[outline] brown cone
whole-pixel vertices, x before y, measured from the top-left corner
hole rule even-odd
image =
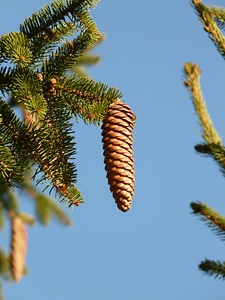
[[[19,282],[24,272],[25,264],[25,260],[27,248],[27,233],[25,225],[21,218],[17,217],[13,217],[11,227],[11,262],[11,271],[13,279],[17,282]]]
[[[132,141],[133,143],[133,137],[132,133],[134,128],[134,115],[129,106],[122,102],[117,98],[113,104],[109,108],[103,120],[102,129],[102,140],[103,144],[105,169],[107,171],[107,175],[109,186],[118,207],[121,211],[125,212],[131,208],[134,191],[134,163]]]

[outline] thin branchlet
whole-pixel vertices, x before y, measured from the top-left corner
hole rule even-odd
[[[187,87],[190,92],[192,101],[199,120],[202,130],[202,136],[204,140],[208,143],[211,143],[218,144],[222,145],[222,141],[214,126],[207,109],[206,103],[203,97],[203,96],[200,84],[200,79],[201,71],[198,65],[187,62],[184,66],[184,70],[186,78],[184,82],[185,86]]]

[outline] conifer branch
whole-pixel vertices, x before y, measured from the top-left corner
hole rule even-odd
[[[41,72],[48,75],[50,77],[61,76],[73,67],[83,53],[87,48],[91,48],[98,40],[101,34],[98,34],[94,40],[93,37],[89,32],[82,33],[72,41],[64,43],[56,49],[56,51],[50,54],[49,58],[44,60],[42,65]]]
[[[194,214],[199,215],[202,221],[206,223],[209,228],[215,233],[223,239],[221,240],[225,240],[225,217],[220,214],[210,207],[204,203],[200,202],[192,202],[190,205],[192,209]]]
[[[202,3],[202,0],[191,0],[191,2],[195,10],[198,15],[200,20],[203,25],[204,30],[208,33],[210,38],[214,43],[216,45],[217,49],[224,58],[225,54],[225,38],[220,29],[217,25],[215,20],[214,19],[214,13],[212,9]]]
[[[48,30],[48,29],[61,22],[64,21],[67,16],[71,16],[72,17],[78,15],[82,12],[86,11],[90,8],[94,8],[99,1],[99,0],[92,1],[84,0],[67,0],[65,1],[55,0],[50,3],[50,5],[46,5],[41,9],[34,13],[33,13],[31,17],[25,19],[23,24],[20,25],[20,31],[24,33],[27,37],[31,39],[40,34]]]
[[[4,97],[6,92],[7,93],[9,92],[11,87],[12,87],[12,81],[13,83],[12,77],[13,79],[14,70],[12,68],[4,66],[6,67],[0,67],[0,93],[1,91]]]
[[[0,74],[1,91],[8,93],[11,99],[8,105],[2,100],[0,112],[4,116],[0,132],[0,156],[2,152],[2,177],[6,179],[8,185],[12,186],[12,181],[23,182],[24,178],[23,173],[30,168],[32,164],[37,165],[37,170],[33,177],[34,179],[38,173],[42,173],[36,184],[45,182],[47,187],[52,185],[60,195],[62,202],[69,198],[69,206],[72,204],[79,205],[83,200],[80,192],[76,186],[76,166],[72,161],[76,153],[71,121],[71,113],[82,118],[87,123],[100,124],[110,104],[118,97],[122,96],[119,91],[106,85],[89,79],[69,76],[67,71],[71,69],[79,58],[103,38],[89,12],[89,8],[94,6],[99,1],[57,0],[38,11],[24,21],[24,25],[20,25],[20,32],[10,33],[2,37],[0,43],[0,51],[4,61],[13,62],[13,67],[2,68]],[[9,105],[13,104],[19,106],[25,114],[24,123],[17,119]],[[73,33],[77,30],[77,36],[70,42],[60,43],[65,36]],[[41,71],[37,71],[37,64],[42,66]],[[49,140],[56,141],[49,146]]]
[[[195,150],[199,153],[212,157],[219,166],[224,176],[225,174],[225,148],[222,144],[222,141],[213,124],[208,113],[204,98],[203,97],[200,84],[200,77],[201,71],[196,64],[186,63],[184,67],[186,78],[184,83],[189,90],[190,91],[195,110],[198,116],[202,130],[202,136],[205,143],[196,145]],[[203,4],[201,0],[190,0],[202,24],[204,29],[216,46],[220,54],[225,58],[225,38],[221,31],[224,27],[225,23],[225,10],[218,7],[210,7]],[[225,240],[225,217],[207,205],[201,202],[193,202],[190,204],[194,214],[200,216],[200,219],[214,232],[224,240]],[[225,280],[225,262],[215,261],[206,259],[206,260],[200,263],[199,267],[204,273]]]
[[[225,147],[221,145],[217,144],[198,144],[195,146],[195,150],[199,153],[212,157],[214,160],[219,166],[219,167],[225,177]]]
[[[1,46],[3,54],[5,58],[5,60],[8,60],[16,65],[20,67],[24,67],[29,65],[32,62],[33,56],[31,49],[30,50],[29,40],[23,33],[19,32],[12,32],[10,33],[2,36],[1,41]]]
[[[23,125],[21,121],[17,117],[13,111],[7,103],[0,98],[0,114],[1,118],[0,127],[0,165],[1,175],[6,181],[8,186],[13,185],[13,181],[23,181],[24,177],[23,172],[29,167],[23,163],[28,162],[29,155],[23,142]]]
[[[186,80],[184,82],[185,86],[187,87],[191,94],[192,101],[196,112],[203,132],[202,131],[202,136],[204,140],[208,143],[212,143],[222,145],[222,141],[221,138],[217,132],[212,122],[209,114],[207,110],[206,104],[202,94],[200,83],[200,79],[201,71],[197,65],[189,62],[184,65],[184,71],[186,76]]]
[[[16,103],[21,105],[30,112],[28,114],[32,114],[36,121],[39,120],[43,120],[47,112],[47,103],[42,84],[38,77],[38,73],[34,72],[28,68],[18,69],[18,71],[14,74],[12,90],[13,94],[13,99]]]
[[[64,79],[60,80],[56,88],[59,96],[63,99],[64,103],[76,117],[80,117],[86,123],[92,124],[99,125],[103,119],[110,104],[112,104],[117,97],[122,97],[122,93],[117,89],[110,87],[103,83],[95,81],[91,79],[83,77],[77,79],[76,77],[67,75]]]
[[[223,30],[225,26],[225,15],[224,8],[216,6],[212,6],[211,8],[210,6],[211,14],[213,17],[216,23],[221,30]]]
[[[213,276],[216,278],[224,280],[225,278],[225,262],[215,261],[206,259],[206,260],[201,262],[199,265],[199,269],[204,272],[204,274],[211,276]]]
[[[37,180],[37,184],[43,182],[50,180],[53,185],[60,194],[60,197],[70,199],[73,204],[78,205],[82,202],[82,198],[79,193],[79,197],[76,193],[71,193],[71,184],[76,182],[76,165],[70,161],[76,152],[75,145],[72,134],[73,132],[72,125],[69,121],[70,117],[67,109],[62,109],[62,105],[59,100],[56,105],[54,98],[54,106],[49,99],[48,119],[45,120],[40,128],[29,133],[30,141],[30,149],[36,162],[39,164],[39,168],[34,176],[43,171],[43,175]],[[49,147],[49,140],[55,141]]]

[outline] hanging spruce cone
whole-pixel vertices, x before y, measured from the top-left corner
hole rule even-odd
[[[102,129],[102,142],[103,142],[105,170],[107,171],[107,176],[110,189],[117,205],[120,210],[125,212],[131,208],[134,191],[134,163],[132,141],[133,143],[133,137],[132,133],[134,128],[134,115],[129,106],[122,102],[117,98],[113,104],[109,108],[103,120]]]
[[[11,271],[13,279],[17,282],[19,282],[24,272],[25,264],[25,260],[27,248],[27,234],[25,225],[21,218],[17,217],[13,217],[12,219],[11,228],[11,253],[10,260],[11,258],[10,264],[11,262]]]

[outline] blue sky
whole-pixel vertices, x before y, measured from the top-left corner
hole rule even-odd
[[[100,30],[106,33],[107,39],[95,51],[102,56],[101,63],[90,70],[90,74],[97,80],[119,88],[124,94],[123,100],[130,105],[137,116],[137,121],[134,136],[134,148],[136,175],[135,196],[131,210],[125,213],[118,211],[108,188],[103,162],[100,127],[86,126],[81,122],[76,125],[78,185],[85,197],[86,204],[69,213],[73,221],[73,227],[64,227],[54,221],[46,228],[39,225],[29,229],[29,245],[27,261],[30,272],[19,284],[4,285],[6,299],[41,300],[75,300],[132,300],[199,299],[210,300],[214,298],[223,299],[225,290],[223,282],[203,275],[197,268],[200,261],[206,259],[225,260],[224,243],[200,221],[190,213],[189,203],[197,200],[205,202],[225,215],[225,190],[224,179],[213,162],[196,154],[193,146],[201,141],[200,128],[189,95],[183,84],[183,64],[188,61],[198,63],[203,71],[201,80],[203,91],[211,117],[221,136],[225,136],[224,115],[225,107],[224,96],[224,61],[202,28],[188,0],[136,1],[116,0],[112,1],[102,0],[92,14]],[[18,24],[35,10],[43,6],[48,1],[3,0],[1,4],[1,34],[18,30]],[[4,244],[8,247],[8,232],[7,227],[3,233]],[[26,209],[31,210],[28,199],[20,199]],[[214,0],[213,4],[222,5],[223,1]]]

